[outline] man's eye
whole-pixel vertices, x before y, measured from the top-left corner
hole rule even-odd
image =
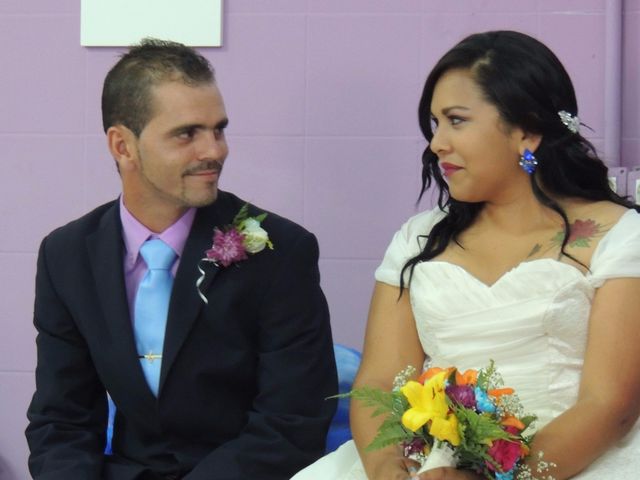
[[[178,138],[187,140],[193,138],[195,134],[196,130],[194,129],[187,129],[178,133]]]

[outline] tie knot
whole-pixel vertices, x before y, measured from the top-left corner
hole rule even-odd
[[[149,270],[166,270],[170,269],[176,257],[176,254],[172,248],[160,239],[152,239],[147,241],[140,247],[140,254],[144,259]]]

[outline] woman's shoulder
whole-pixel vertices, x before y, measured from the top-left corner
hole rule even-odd
[[[640,214],[635,210],[607,202],[598,202],[601,204],[594,204],[589,214],[581,215],[582,219],[576,217],[572,224],[572,237],[577,241],[581,240],[577,237],[588,238],[593,238],[593,242],[590,262],[590,270],[595,277],[640,276]]]
[[[419,253],[425,243],[423,239],[428,235],[434,225],[447,215],[447,214],[438,208],[424,211],[409,218],[395,234],[387,249],[382,262],[376,271],[375,277],[378,281],[395,286],[399,286],[400,273],[407,261]]]
[[[617,220],[621,218],[626,212],[630,210],[628,207],[609,201],[593,201],[577,199],[565,203],[562,205],[569,219],[579,219],[587,217],[595,218],[599,219],[602,223],[615,224]]]
[[[640,216],[635,210],[607,201],[598,202],[581,202],[569,206],[565,209],[570,225],[570,236],[567,243],[567,249],[574,249],[579,256],[579,250],[588,251],[592,254],[603,244],[609,243],[610,238],[618,239],[622,236],[626,236],[629,229],[636,230],[640,233]]]
[[[608,212],[610,216],[596,217],[598,224],[603,231],[602,237],[596,248],[594,255],[601,252],[627,246],[640,249],[640,214],[635,210],[621,207],[618,209],[612,209]]]
[[[416,237],[428,235],[432,228],[436,224],[448,214],[437,207],[419,213],[409,218],[402,226],[399,233],[401,233],[406,239],[413,239]]]

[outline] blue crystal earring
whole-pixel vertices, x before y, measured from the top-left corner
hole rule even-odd
[[[529,149],[525,149],[523,153],[520,157],[519,164],[526,173],[530,175],[534,172],[538,164],[538,162],[533,153]]]

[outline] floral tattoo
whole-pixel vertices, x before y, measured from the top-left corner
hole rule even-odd
[[[566,246],[576,248],[589,248],[592,241],[604,235],[609,230],[610,226],[599,223],[591,219],[583,220],[577,219],[569,226],[569,234]],[[561,247],[566,233],[562,230],[554,235],[550,240],[548,246],[544,250],[546,252],[553,248]],[[543,245],[537,242],[527,256],[528,259],[541,252],[543,249]]]
[[[590,247],[592,240],[603,235],[608,229],[601,224],[597,223],[593,220],[589,219],[584,221],[577,219],[574,223],[570,225],[570,234],[567,242],[567,246],[572,247],[581,247],[586,248]],[[550,241],[556,246],[561,246],[565,236],[564,231],[560,231]]]

